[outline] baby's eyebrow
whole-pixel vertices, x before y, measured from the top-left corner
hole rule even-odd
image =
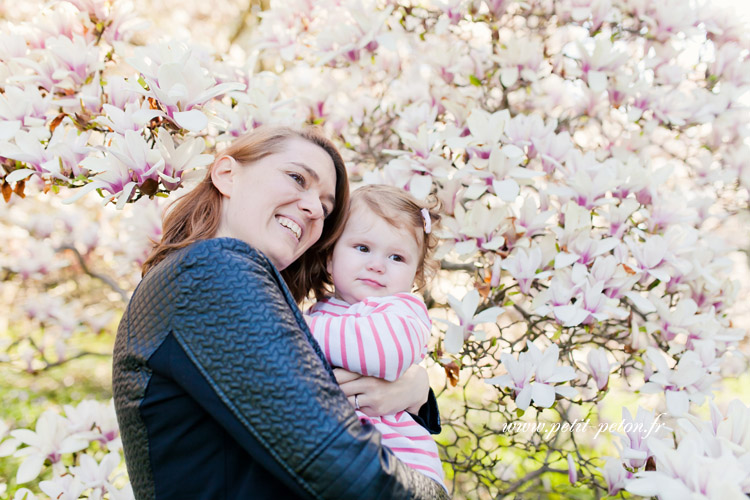
[[[304,163],[301,162],[293,161],[292,164],[304,169],[308,174],[316,183],[320,183],[320,178],[316,171]],[[335,207],[335,198],[332,194],[328,194],[325,198],[327,200]]]

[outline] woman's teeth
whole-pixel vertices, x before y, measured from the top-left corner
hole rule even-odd
[[[291,230],[295,235],[298,241],[301,237],[302,231],[298,224],[293,221],[292,220],[282,216],[278,216],[277,219],[280,224],[285,227]]]

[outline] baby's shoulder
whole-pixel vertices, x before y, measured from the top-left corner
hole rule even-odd
[[[350,306],[348,303],[331,296],[322,299],[316,302],[307,310],[306,314],[310,315],[321,314],[331,314],[338,315],[346,313]]]
[[[381,312],[397,310],[413,311],[419,314],[427,314],[427,308],[422,298],[416,294],[410,293],[399,293],[381,297],[369,297],[360,303],[374,312]]]

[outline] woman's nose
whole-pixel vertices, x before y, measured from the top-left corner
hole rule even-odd
[[[310,192],[308,192],[303,194],[300,200],[299,205],[302,210],[308,214],[311,219],[317,219],[325,217],[324,210],[322,204],[315,194]]]

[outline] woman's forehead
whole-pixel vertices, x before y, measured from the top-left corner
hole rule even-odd
[[[326,197],[329,197],[332,202],[335,202],[337,173],[336,172],[333,160],[327,151],[319,145],[304,138],[294,137],[286,140],[283,144],[283,146],[276,154],[282,158],[284,162],[302,169],[307,173],[311,180],[320,186],[325,192]]]

